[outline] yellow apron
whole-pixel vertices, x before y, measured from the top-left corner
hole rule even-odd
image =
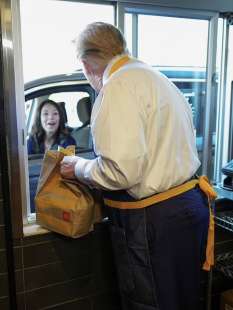
[[[122,209],[133,209],[144,208],[163,201],[181,194],[193,188],[197,185],[199,185],[200,189],[205,193],[208,198],[209,204],[209,223],[207,244],[206,251],[206,259],[203,265],[203,269],[209,271],[214,264],[214,218],[213,213],[211,209],[211,200],[215,199],[217,196],[210,184],[209,184],[207,176],[202,176],[198,179],[189,181],[183,184],[176,187],[170,189],[166,191],[149,197],[141,200],[129,202],[121,201],[117,201],[108,199],[104,199],[105,204],[110,207]]]

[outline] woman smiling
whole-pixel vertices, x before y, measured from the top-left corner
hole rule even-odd
[[[40,103],[38,108],[35,121],[30,135],[27,144],[28,150],[28,154],[42,154],[46,151],[50,149],[57,149],[59,146],[66,147],[69,145],[77,145],[73,137],[71,137],[68,131],[65,126],[65,118],[61,108],[59,104],[54,101],[48,99]]]

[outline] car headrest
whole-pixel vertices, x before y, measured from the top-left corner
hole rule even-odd
[[[88,124],[90,123],[91,109],[91,102],[90,97],[82,97],[77,103],[77,113],[80,121],[84,124]]]

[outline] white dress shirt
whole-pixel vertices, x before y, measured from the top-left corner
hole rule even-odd
[[[110,62],[105,70],[103,78],[103,86],[94,104],[91,119],[91,128],[96,156],[94,160],[79,159],[75,167],[75,176],[85,183],[108,190],[114,190],[125,189],[133,198],[140,199],[181,184],[193,176],[200,165],[195,144],[195,136],[191,109],[185,98],[172,82],[163,75],[140,61],[132,59],[109,77],[109,73],[112,66],[121,56],[117,56]]]

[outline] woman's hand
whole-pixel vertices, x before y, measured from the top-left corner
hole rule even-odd
[[[64,157],[60,164],[60,172],[62,176],[63,177],[69,179],[74,179],[76,178],[75,173],[75,166],[78,160],[78,157],[74,156],[64,156]]]

